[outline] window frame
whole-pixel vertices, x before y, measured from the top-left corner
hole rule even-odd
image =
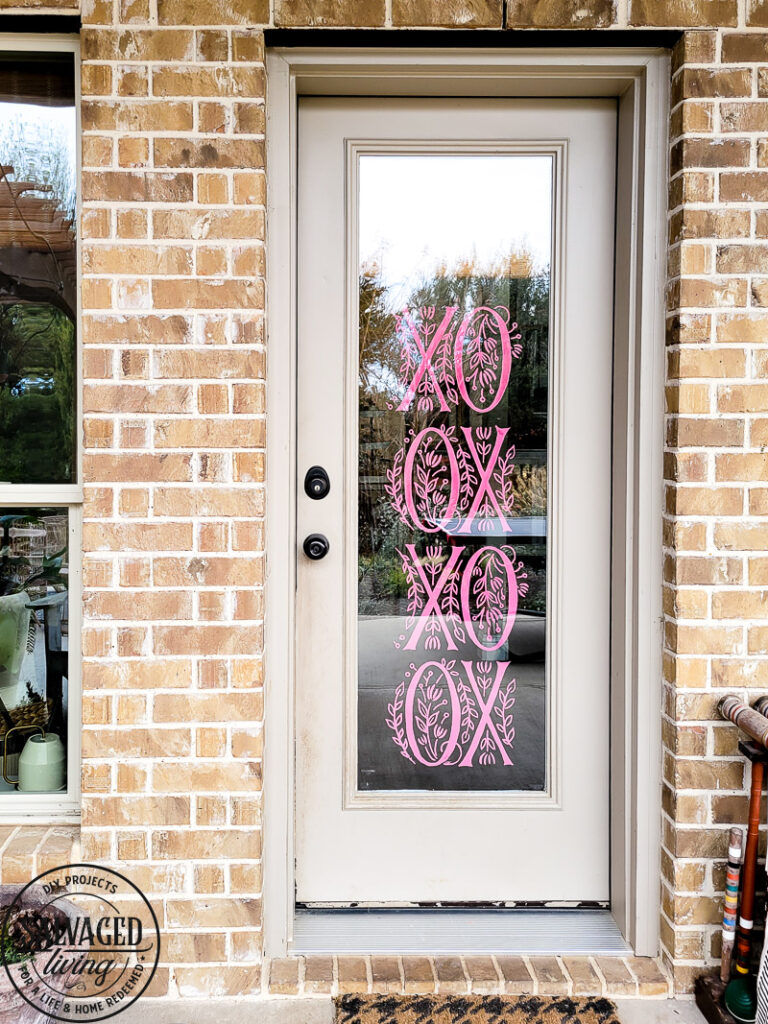
[[[59,824],[79,822],[81,793],[82,675],[82,540],[83,498],[82,443],[82,290],[81,251],[82,241],[81,136],[80,43],[76,35],[0,33],[0,51],[20,53],[69,53],[73,55],[76,130],[76,222],[78,226],[76,271],[75,424],[75,482],[65,484],[0,484],[0,507],[60,507],[68,512],[69,564],[69,614],[67,696],[67,788],[65,792],[49,793],[0,793],[0,822]]]

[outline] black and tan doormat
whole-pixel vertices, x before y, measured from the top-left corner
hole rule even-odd
[[[365,995],[348,994],[335,998],[336,1024],[620,1024],[615,1004],[603,997],[583,998],[524,996],[425,996]]]

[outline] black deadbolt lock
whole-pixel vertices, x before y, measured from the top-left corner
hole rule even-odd
[[[330,480],[326,471],[322,466],[313,466],[306,473],[304,484],[305,493],[311,498],[317,500],[324,498],[329,493],[330,487]]]
[[[325,557],[329,550],[329,543],[326,537],[322,534],[311,534],[305,538],[303,545],[303,550],[306,556],[312,560],[319,560]]]

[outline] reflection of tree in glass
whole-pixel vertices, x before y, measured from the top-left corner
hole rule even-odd
[[[75,336],[74,324],[61,310],[49,305],[14,303],[0,307],[0,481],[49,482],[69,482],[73,476],[74,438],[74,408]]]
[[[0,482],[49,483],[69,482],[73,479],[75,439],[74,420],[76,242],[75,238],[76,168],[73,146],[74,108],[25,103],[12,105],[2,113],[0,140],[0,209],[5,227],[0,234]]]
[[[546,403],[549,297],[549,270],[534,268],[529,254],[514,254],[490,267],[477,267],[468,260],[452,268],[443,267],[432,277],[416,283],[403,307],[412,310],[431,305],[441,311],[450,306],[459,307],[454,322],[459,322],[464,312],[480,306],[505,307],[518,324],[523,343],[522,357],[516,361],[508,389],[508,400],[502,408],[506,425],[510,427],[518,447],[546,447]],[[400,360],[400,348],[395,315],[403,310],[393,308],[376,263],[363,267],[359,282],[359,350],[360,408],[386,409],[386,402],[397,404],[400,400],[396,371]]]
[[[52,108],[50,116],[43,120],[38,117],[3,117],[2,134],[0,138],[0,165],[13,167],[13,179],[18,182],[25,181],[47,186],[52,190],[47,193],[55,198],[67,218],[74,223],[76,206],[76,190],[75,163],[68,144],[68,132],[64,117],[73,118],[74,112],[69,108]],[[36,115],[41,108],[34,108]]]
[[[547,481],[546,470],[549,313],[549,268],[535,268],[529,253],[514,253],[491,266],[480,267],[473,261],[442,267],[433,276],[416,282],[403,306],[395,309],[376,263],[363,267],[359,282],[359,397],[360,431],[359,544],[360,612],[382,613],[381,602],[388,603],[392,612],[404,613],[407,600],[407,583],[396,551],[409,541],[422,551],[432,534],[413,533],[400,522],[385,491],[388,470],[409,429],[416,433],[428,426],[508,426],[517,451],[514,475],[514,516],[542,517],[546,515]],[[458,307],[454,322],[457,326],[466,311],[481,306],[506,308],[522,336],[522,355],[515,360],[505,398],[490,412],[480,417],[463,404],[446,412],[411,409],[405,414],[395,411],[403,395],[397,372],[401,357],[396,314],[429,306],[438,309],[438,323],[446,306]],[[526,561],[535,582],[526,606],[544,609],[543,583],[545,548]]]
[[[386,287],[381,282],[377,265],[371,265],[363,268],[359,281],[359,374],[360,408],[386,408],[386,403],[396,385],[395,367],[399,358],[399,344],[394,313],[388,308]]]

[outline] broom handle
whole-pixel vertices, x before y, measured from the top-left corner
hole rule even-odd
[[[730,831],[722,931],[721,971],[720,976],[723,983],[727,984],[730,979],[738,916],[739,888],[742,858],[743,833],[741,828],[735,827]]]
[[[751,950],[758,844],[760,810],[764,771],[764,764],[760,761],[752,762],[748,828],[742,879],[742,892],[737,943],[737,961],[746,974]]]

